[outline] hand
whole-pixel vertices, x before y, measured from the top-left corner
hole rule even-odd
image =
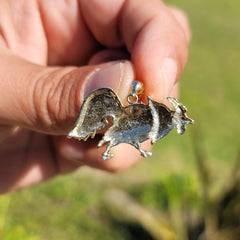
[[[116,172],[126,169],[137,162],[140,157],[139,152],[130,145],[121,144],[111,150],[115,154],[114,158],[108,161],[101,161],[101,154],[104,149],[98,151],[96,147],[96,139],[87,142],[81,141],[69,140],[64,137],[72,127],[78,116],[81,105],[85,96],[90,90],[101,87],[111,87],[117,92],[122,100],[126,99],[131,83],[135,79],[142,81],[145,85],[145,97],[149,95],[156,100],[162,100],[167,96],[177,96],[177,81],[187,60],[190,33],[187,19],[181,11],[167,6],[159,0],[80,0],[60,1],[28,0],[0,1],[0,142],[0,192],[5,192],[29,186],[50,178],[57,174],[69,172],[82,165],[86,165]],[[144,149],[150,148],[148,142],[142,145]],[[112,60],[129,59],[131,61],[122,61],[110,62]]]

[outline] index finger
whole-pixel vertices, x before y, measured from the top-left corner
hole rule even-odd
[[[188,43],[185,32],[182,27],[178,22],[172,12],[164,3],[159,0],[147,0],[111,1],[105,0],[99,1],[95,0],[91,1],[81,0],[81,4],[83,15],[88,26],[98,41],[107,46],[112,47],[118,46],[123,42],[131,54],[131,59],[135,66],[137,79],[145,83],[146,93],[157,100],[162,100],[169,95],[175,83],[179,77],[186,62],[188,54]]]
[[[158,0],[154,0],[151,4],[147,4],[145,0],[137,1],[127,1],[128,6],[125,7],[124,15],[122,17],[122,23],[121,27],[124,38],[127,43],[132,54],[132,60],[134,63],[136,70],[136,77],[144,81],[146,88],[146,92],[152,96],[155,99],[161,100],[166,98],[170,93],[181,72],[187,60],[188,52],[188,43],[184,31],[170,11],[168,7]],[[128,22],[137,23],[137,25],[133,24],[131,26]],[[134,10],[137,14],[131,14]]]

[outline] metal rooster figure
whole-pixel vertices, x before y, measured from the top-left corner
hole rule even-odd
[[[175,98],[169,97],[166,99],[173,105],[174,109],[169,108],[163,104],[153,100],[148,96],[148,104],[138,103],[139,99],[143,93],[144,89],[143,84],[135,80],[132,85],[132,90],[127,99],[130,105],[126,106],[123,106],[117,94],[110,88],[100,88],[90,92],[83,102],[78,119],[73,129],[68,133],[68,137],[86,141],[90,136],[94,138],[97,131],[103,129],[109,123],[107,118],[111,117],[113,122],[98,144],[99,149],[104,143],[108,142],[106,149],[102,155],[102,159],[105,160],[112,158],[114,155],[110,151],[111,148],[121,143],[127,143],[132,145],[139,150],[142,156],[145,157],[150,156],[152,153],[143,150],[140,144],[148,139],[151,139],[152,144],[164,137],[176,126],[178,134],[183,134],[186,128],[185,124],[193,124],[194,121],[186,116],[187,108]]]

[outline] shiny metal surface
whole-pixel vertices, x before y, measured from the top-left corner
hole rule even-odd
[[[143,84],[138,82],[134,81],[132,87],[132,91],[128,98],[129,106],[123,106],[116,93],[111,88],[100,88],[89,93],[82,105],[79,116],[72,130],[68,133],[68,137],[86,141],[91,135],[92,139],[98,131],[105,127],[108,123],[107,117],[111,117],[113,123],[105,133],[102,139],[98,144],[99,149],[104,143],[108,143],[106,149],[102,155],[102,159],[105,160],[112,158],[114,156],[110,151],[111,148],[121,143],[126,143],[130,144],[139,150],[142,156],[146,157],[153,154],[142,149],[140,144],[148,139],[151,139],[152,144],[164,137],[176,126],[178,134],[183,134],[186,128],[186,124],[194,124],[193,120],[187,117],[186,112],[187,110],[185,106],[176,99],[171,97],[167,97],[173,106],[173,109],[168,108],[167,106],[148,97],[148,104],[137,103],[138,99],[143,93]]]

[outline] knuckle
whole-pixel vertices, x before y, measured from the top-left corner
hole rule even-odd
[[[48,111],[46,103],[46,90],[49,86],[49,82],[47,80],[48,76],[47,78],[44,73],[43,75],[37,76],[37,80],[35,82],[33,93],[33,101],[35,114],[33,115],[37,117],[36,118],[35,120],[37,125],[47,125],[49,121]]]
[[[182,29],[177,25],[175,25],[172,29],[168,36],[162,40],[161,45],[164,46],[164,54],[170,58],[171,58],[175,59],[178,65],[180,71],[182,70],[186,63],[188,56],[188,45],[185,34],[184,33]]]
[[[33,96],[33,99],[35,111],[36,121],[38,125],[43,126],[49,130],[55,130],[56,128],[60,128],[66,123],[67,119],[71,113],[72,108],[71,107],[74,101],[70,101],[73,96],[74,98],[73,85],[74,87],[73,81],[70,74],[72,70],[67,68],[59,68],[49,71],[46,72],[39,77],[35,84]]]
[[[180,26],[188,43],[189,43],[191,38],[191,34],[190,25],[188,17],[184,11],[183,10],[176,7],[171,7],[173,6],[169,7],[169,8],[174,17]]]
[[[170,6],[171,11],[175,14],[173,15],[176,15],[177,18],[181,18],[185,21],[188,21],[188,18],[186,14],[183,10],[179,8],[174,6]]]

